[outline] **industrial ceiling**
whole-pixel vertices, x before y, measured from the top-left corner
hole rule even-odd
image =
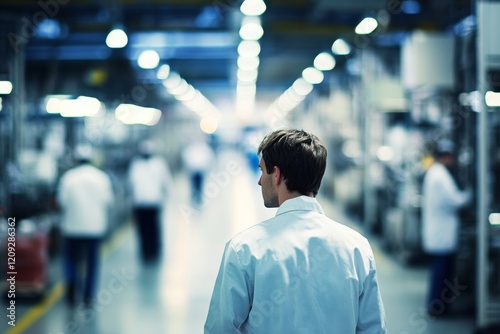
[[[120,98],[139,82],[152,85],[158,84],[151,71],[139,69],[136,62],[139,51],[154,48],[160,55],[162,64],[169,64],[172,69],[198,88],[219,86],[226,88],[235,85],[237,49],[240,38],[238,33],[241,23],[240,0],[53,0],[2,0],[0,4],[0,30],[4,38],[0,51],[0,58],[6,59],[21,50],[25,51],[27,79],[28,94],[37,95],[60,93],[80,85],[91,92],[103,95],[105,99]],[[405,33],[417,29],[442,31],[449,29],[472,13],[471,0],[349,0],[267,0],[267,8],[261,19],[264,35],[260,41],[261,49],[257,89],[265,89],[269,87],[286,89],[313,60],[319,52],[330,51],[333,40],[344,38],[355,47],[397,48]],[[366,16],[376,17],[383,24],[366,40],[358,41],[353,29]],[[124,49],[110,49],[104,44],[108,31],[119,25],[128,33],[129,43]],[[9,70],[5,60],[0,67],[0,75]],[[417,5],[416,9],[404,8],[410,3]]]

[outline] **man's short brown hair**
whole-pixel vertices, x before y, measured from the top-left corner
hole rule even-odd
[[[290,129],[281,129],[268,134],[259,145],[258,154],[262,154],[266,170],[268,174],[272,173],[275,166],[279,167],[289,191],[296,191],[304,195],[312,193],[315,197],[318,192],[326,167],[327,152],[325,147],[315,135],[306,132],[302,130]]]

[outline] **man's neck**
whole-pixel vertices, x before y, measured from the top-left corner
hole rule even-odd
[[[295,198],[302,196],[314,197],[312,193],[307,194],[305,195],[295,191],[291,192],[288,192],[288,191],[284,193],[279,195],[278,199],[279,203],[279,207],[280,206],[287,200]]]

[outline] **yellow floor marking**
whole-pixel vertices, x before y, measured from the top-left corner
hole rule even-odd
[[[58,282],[43,301],[33,306],[16,322],[16,326],[8,329],[3,334],[19,334],[27,329],[46,313],[47,313],[54,304],[60,300],[64,293],[64,286],[62,282]],[[105,243],[101,251],[101,258],[104,260],[108,258],[112,253],[124,240],[132,231],[132,225],[129,223],[118,229],[110,240]]]
[[[62,282],[59,282],[51,291],[49,295],[40,303],[32,307],[28,311],[20,320],[16,322],[16,326],[8,329],[3,333],[8,334],[17,334],[21,333],[33,324],[37,320],[42,316],[62,297],[64,291]]]

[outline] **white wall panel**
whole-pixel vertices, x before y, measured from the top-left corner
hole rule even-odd
[[[407,38],[403,44],[402,51],[402,75],[405,88],[414,89],[419,87],[426,86],[437,88],[451,89],[455,86],[454,55],[454,49],[455,41],[452,35],[437,33],[432,33],[416,32]]]

